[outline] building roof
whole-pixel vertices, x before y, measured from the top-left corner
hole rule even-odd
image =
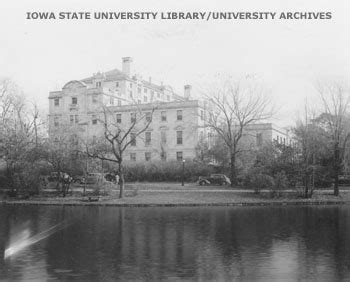
[[[93,79],[97,78],[101,78],[106,81],[115,81],[129,79],[129,80],[133,79],[131,78],[126,74],[118,69],[114,69],[103,73],[99,72],[90,77],[82,79],[81,80],[82,82],[87,83],[92,83]],[[151,89],[153,89],[157,91],[163,91],[164,87],[164,86],[155,84],[145,80],[141,80],[141,83],[145,86]]]
[[[102,73],[99,72],[90,77],[83,79],[81,79],[82,82],[87,83],[92,83],[93,79],[96,78],[100,77],[107,81],[112,81],[126,79],[130,78],[126,75],[126,74],[121,71],[117,69],[113,69],[113,70]]]

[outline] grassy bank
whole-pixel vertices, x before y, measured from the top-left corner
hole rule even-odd
[[[271,197],[270,193],[266,192],[256,194],[249,192],[236,191],[210,190],[202,191],[198,190],[194,191],[165,191],[140,190],[137,192],[131,190],[127,190],[124,199],[119,199],[116,191],[109,196],[100,196],[98,201],[89,201],[88,197],[78,193],[64,197],[50,196],[52,197],[34,196],[26,200],[6,199],[0,201],[5,204],[62,205],[84,205],[129,206],[205,206],[248,205],[281,205],[326,204],[345,204],[350,203],[350,193],[344,192],[340,196],[336,197],[327,192],[317,190],[311,199],[304,199],[297,196],[296,193],[285,193],[278,197]],[[97,197],[92,196],[91,200],[97,200]]]

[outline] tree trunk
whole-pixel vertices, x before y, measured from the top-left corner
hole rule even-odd
[[[338,173],[336,173],[334,179],[334,195],[337,196],[339,195],[339,177]]]
[[[230,173],[231,187],[233,187],[236,183],[236,172],[235,161],[236,157],[235,159],[235,154],[232,153],[231,156]]]
[[[309,196],[309,174],[307,170],[307,169],[306,167],[305,181],[305,185],[304,198],[308,198]]]
[[[340,163],[339,156],[339,148],[338,143],[335,143],[334,154],[334,195],[337,196],[339,195],[339,174],[340,168],[339,161]]]
[[[124,192],[124,174],[122,164],[123,163],[119,162],[118,165],[119,182],[120,191],[119,196],[120,199],[123,198]]]

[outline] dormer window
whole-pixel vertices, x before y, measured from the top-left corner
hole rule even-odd
[[[55,98],[54,101],[54,106],[59,106],[59,98]]]
[[[73,105],[77,105],[78,104],[77,101],[77,97],[72,97],[72,103]]]
[[[96,88],[101,87],[101,81],[97,82],[96,83]]]

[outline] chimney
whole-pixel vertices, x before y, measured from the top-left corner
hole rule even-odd
[[[184,96],[186,100],[189,100],[190,99],[192,86],[190,85],[185,85],[184,88]]]
[[[132,63],[133,61],[131,57],[123,57],[122,60],[122,72],[123,72],[127,75],[131,77],[133,74]]]

